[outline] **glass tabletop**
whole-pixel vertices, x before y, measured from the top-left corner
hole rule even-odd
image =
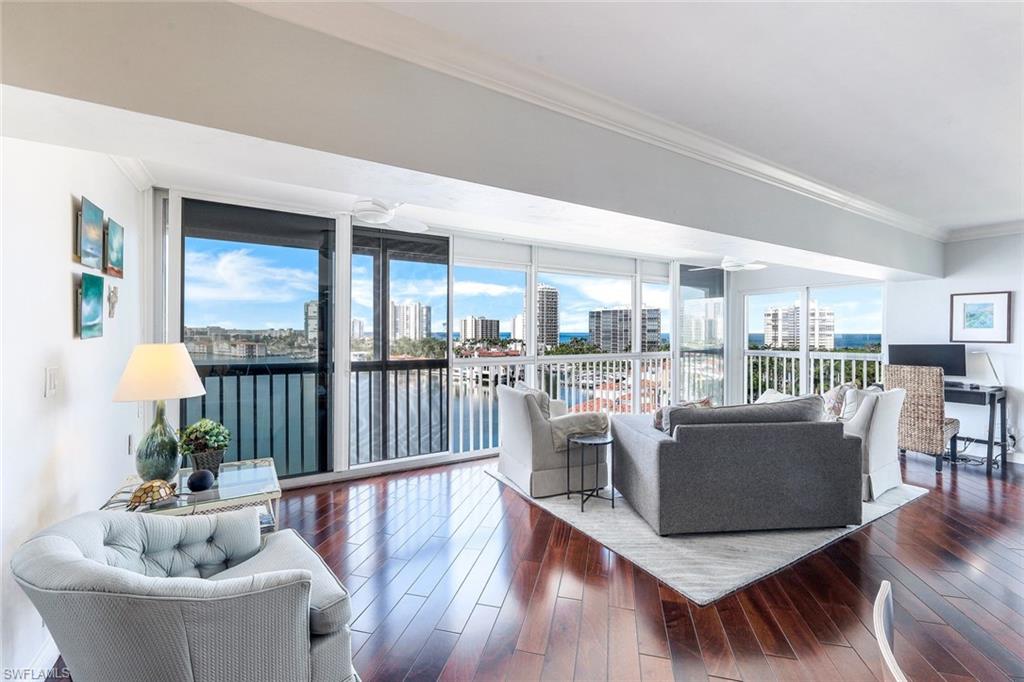
[[[612,444],[613,439],[611,434],[579,434],[568,437],[570,442],[580,445],[586,445],[591,446]]]
[[[191,492],[186,483],[193,471],[190,467],[181,469],[178,476],[178,506],[193,505],[198,503],[229,500],[261,495],[279,495],[281,490],[273,459],[258,459],[236,462],[221,463],[218,477],[211,489],[199,492]]]

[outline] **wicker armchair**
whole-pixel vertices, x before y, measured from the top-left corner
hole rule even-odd
[[[906,397],[899,420],[899,448],[903,451],[909,450],[934,456],[936,460],[936,471],[941,471],[948,442],[951,461],[955,462],[957,447],[957,437],[960,427],[959,420],[945,417],[944,378],[942,367],[933,367],[894,365],[885,365],[885,384],[887,389],[901,388],[906,390]]]

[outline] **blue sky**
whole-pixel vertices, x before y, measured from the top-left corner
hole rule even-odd
[[[839,287],[824,287],[811,289],[811,300],[816,300],[819,305],[831,308],[835,313],[835,332],[840,334],[871,333],[880,334],[882,329],[882,297],[880,285],[858,285]],[[752,294],[747,297],[748,333],[763,333],[763,312],[770,306],[786,306],[798,303],[800,296],[798,291],[764,294]]]
[[[317,297],[317,253],[308,249],[187,238],[185,260],[185,324],[189,326],[217,325],[232,328],[303,328],[303,303]],[[508,332],[511,319],[523,311],[526,282],[525,271],[455,265],[454,269],[455,307],[453,317],[456,323],[465,316],[478,315],[500,320],[502,332]],[[604,307],[623,307],[631,305],[630,280],[625,278],[541,272],[537,281],[556,287],[560,293],[560,330],[564,332],[587,332],[587,312]],[[812,297],[836,312],[836,333],[880,333],[882,324],[881,286],[877,285],[813,288]],[[418,300],[432,306],[432,331],[445,331],[447,272],[443,265],[393,260],[391,295],[397,302]],[[371,258],[357,255],[352,260],[352,314],[369,324],[372,318]],[[799,300],[796,292],[751,295],[748,299],[749,332],[763,332],[763,310],[770,305],[787,305]],[[668,285],[645,283],[643,291],[643,306],[662,308],[663,321],[670,318]]]
[[[184,285],[184,313],[186,326],[204,326],[211,325],[243,329],[282,328],[303,329],[303,304],[317,297],[318,272],[318,254],[314,250],[193,238],[187,238],[185,242]]]

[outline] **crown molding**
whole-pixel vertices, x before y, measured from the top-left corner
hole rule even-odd
[[[1024,219],[990,224],[949,229],[946,241],[954,242],[1013,235],[1024,233]]]
[[[148,189],[155,184],[154,178],[141,160],[133,158],[109,155],[109,157],[135,187],[140,192]]]
[[[771,162],[706,135],[546,74],[494,56],[449,34],[402,15],[368,3],[281,3],[237,2],[249,9],[297,25],[336,37],[361,46],[477,85],[708,164],[761,181],[876,221],[935,240],[944,241],[949,234],[943,228]]]

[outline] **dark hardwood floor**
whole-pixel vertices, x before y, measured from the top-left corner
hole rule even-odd
[[[871,622],[872,601],[881,580],[891,580],[895,594],[896,658],[912,680],[1024,680],[1024,468],[1019,465],[989,479],[978,466],[935,474],[932,459],[911,453],[903,468],[906,482],[931,489],[931,493],[800,562],[703,609],[630,563],[504,487],[484,472],[495,459],[286,492],[280,507],[281,526],[295,528],[316,548],[352,592],[355,665],[363,680],[714,680],[882,680]]]
[[[881,680],[881,672],[871,624],[872,600],[881,580],[891,580],[895,595],[896,657],[913,680],[1024,680],[1024,468],[1017,466],[990,479],[976,466],[935,474],[932,458],[909,454],[904,479],[933,492],[818,553],[704,609],[497,482],[485,473],[495,459],[287,492],[281,503],[280,525],[297,529],[320,553],[352,592],[355,665],[363,680],[601,680],[731,679],[736,680]]]

